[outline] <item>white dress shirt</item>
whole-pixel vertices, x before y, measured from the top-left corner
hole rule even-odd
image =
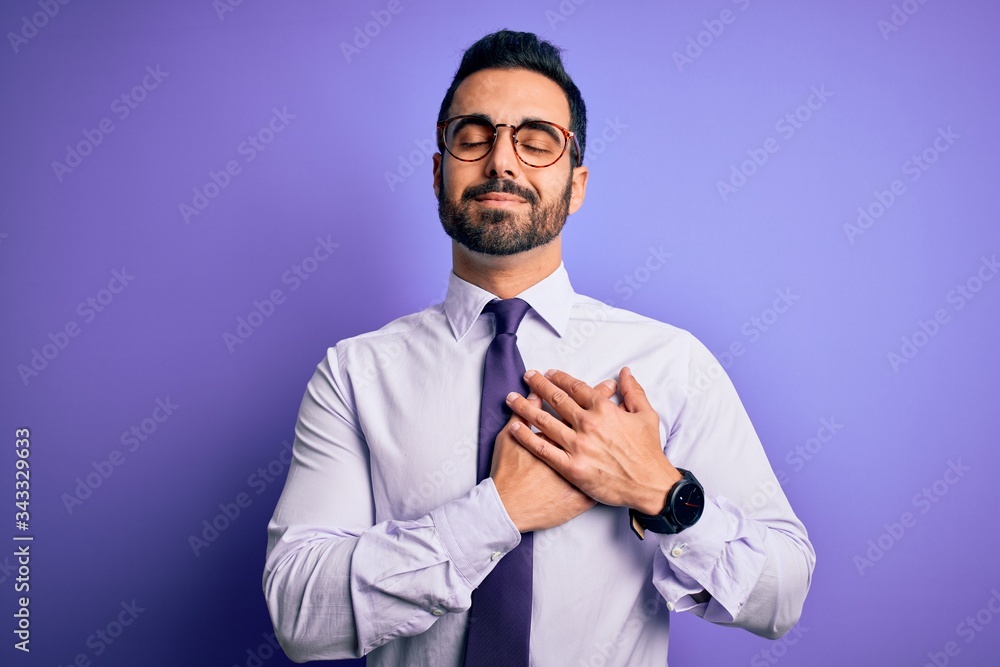
[[[367,656],[369,666],[461,667],[472,592],[520,538],[490,479],[475,484],[481,387],[486,350],[494,335],[493,315],[480,313],[494,295],[451,274],[445,301],[396,320],[378,330],[341,341],[327,352],[308,384],[295,428],[294,459],[271,522],[263,588],[279,642],[294,661]],[[527,369],[561,369],[593,386],[629,366],[659,415],[661,444],[672,464],[692,471],[706,489],[706,506],[699,523],[677,535],[648,534],[642,542],[631,532],[627,508],[599,505],[565,524],[535,533],[530,651],[532,666],[666,665],[670,611],[692,613],[714,623],[739,626],[763,636],[778,637],[798,620],[816,559],[804,527],[790,508],[734,387],[710,352],[691,333],[575,293],[562,263],[552,274],[518,295],[532,306],[518,329],[518,346]],[[698,603],[690,596],[706,589],[712,599]]]

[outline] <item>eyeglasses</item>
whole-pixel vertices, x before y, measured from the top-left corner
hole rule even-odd
[[[516,127],[509,124],[494,124],[482,116],[460,115],[437,123],[445,149],[459,161],[472,162],[485,158],[494,147],[501,127],[511,128],[511,140],[514,151],[520,161],[529,166],[539,168],[550,166],[562,157],[571,139],[576,150],[576,155],[580,154],[579,145],[574,133],[554,123],[538,120],[527,121]]]

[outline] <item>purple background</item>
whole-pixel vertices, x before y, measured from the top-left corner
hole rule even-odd
[[[1000,282],[984,262],[1000,251],[995,194],[1000,6],[985,0],[898,2],[885,2],[714,1],[704,3],[508,2],[472,9],[466,3],[386,2],[244,2],[221,14],[212,0],[148,3],[15,0],[0,8],[3,101],[0,269],[3,317],[0,542],[14,536],[14,428],[31,428],[31,654],[13,651],[13,546],[0,548],[0,663],[63,666],[82,653],[96,665],[222,665],[289,664],[259,648],[271,629],[261,590],[267,523],[284,479],[281,442],[290,438],[305,384],[328,346],[442,299],[450,266],[449,244],[437,220],[429,159],[419,147],[432,140],[437,109],[465,46],[501,26],[536,32],[560,46],[589,107],[589,197],[565,229],[565,262],[577,291],[691,330],[719,355],[741,342],[743,354],[724,360],[797,513],[810,531],[819,561],[799,631],[776,643],[674,613],[670,651],[673,665],[900,665],[993,664],[1000,649],[998,609],[996,448]],[[276,288],[285,298],[245,342],[228,347],[223,337]],[[232,159],[241,170],[188,222],[179,211]],[[197,554],[189,541],[242,493],[251,503]],[[38,374],[23,380],[19,371],[72,321],[80,328]],[[295,289],[282,277],[315,251],[318,236],[340,245]],[[144,610],[111,645],[87,639],[133,601]],[[179,406],[132,452],[121,437],[153,416],[157,398]],[[67,509],[65,499],[118,449],[121,462],[89,497]],[[852,236],[844,228],[898,179],[899,193],[876,221]],[[106,118],[114,126],[70,172],[53,168]],[[293,115],[251,162],[240,144],[269,125],[277,108]],[[724,198],[717,184],[762,150],[768,160]],[[168,73],[128,111],[116,100],[141,85],[149,67]],[[118,294],[101,293],[122,267],[135,278]],[[59,9],[36,30],[22,26],[48,2]],[[780,289],[795,295],[786,313],[769,311]],[[894,368],[905,336],[919,346]],[[372,33],[353,54],[344,50],[366,27]],[[916,180],[912,158],[925,152],[929,162]],[[78,305],[112,295],[100,313]],[[671,256],[652,272],[651,247]],[[944,472],[959,462],[966,470],[949,484]],[[807,107],[813,87],[831,94]],[[278,479],[254,476],[270,464]],[[798,112],[798,128],[778,122]],[[967,283],[971,301],[951,290]],[[822,419],[841,425],[830,438]]]

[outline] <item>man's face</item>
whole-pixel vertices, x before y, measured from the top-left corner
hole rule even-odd
[[[463,162],[448,154],[435,156],[434,186],[439,203],[439,215],[445,231],[456,241],[470,250],[491,255],[511,255],[544,245],[560,234],[568,215],[576,211],[582,203],[586,168],[573,169],[569,147],[555,164],[542,168],[529,167],[517,158],[510,139],[511,128],[502,127],[492,152],[477,162]],[[555,82],[537,73],[522,69],[510,70],[487,69],[469,75],[456,90],[448,116],[481,115],[496,123],[505,123],[516,126],[529,119],[546,120],[568,128],[570,124],[569,106],[564,92]]]

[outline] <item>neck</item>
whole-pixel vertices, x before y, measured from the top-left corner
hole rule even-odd
[[[561,237],[557,236],[549,243],[515,255],[503,256],[487,255],[473,252],[453,241],[453,272],[460,278],[492,293],[502,299],[512,298],[552,274],[558,267],[561,261]]]

